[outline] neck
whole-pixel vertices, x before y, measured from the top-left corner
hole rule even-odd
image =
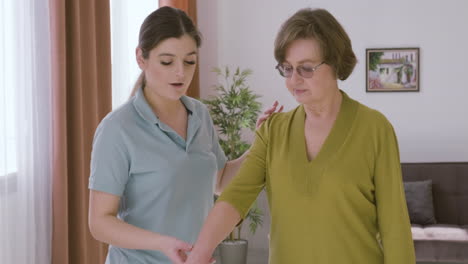
[[[304,108],[306,115],[306,119],[324,119],[334,117],[338,114],[341,105],[342,99],[342,95],[338,88],[335,91],[327,95],[322,99],[312,103],[304,104]]]
[[[180,99],[176,100],[172,100],[168,98],[163,97],[154,92],[149,88],[144,88],[143,91],[146,99],[153,111],[158,118],[170,116],[174,116],[182,110],[186,110],[182,103]]]

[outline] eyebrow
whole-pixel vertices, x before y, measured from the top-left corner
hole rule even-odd
[[[158,55],[159,57],[164,56],[168,56],[175,57],[175,56],[174,54],[166,53],[162,53]],[[198,53],[195,51],[193,51],[187,54],[186,55],[186,56],[195,55]]]
[[[305,59],[300,61],[299,60],[298,64],[303,64],[301,63],[308,62],[315,63],[315,61],[311,59]]]
[[[314,63],[317,62],[311,59],[304,59],[299,61],[298,60],[297,64],[302,64],[306,62]],[[291,63],[286,60],[282,63],[293,64]]]

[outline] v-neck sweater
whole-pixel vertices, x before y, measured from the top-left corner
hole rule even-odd
[[[308,161],[304,132],[305,112],[302,104],[290,112],[274,114],[257,130],[255,140],[247,157],[237,174],[218,200],[227,202],[237,209],[242,217],[246,216],[249,209],[261,190],[266,189],[271,217],[269,264],[293,263],[298,264],[354,263],[359,264],[415,264],[414,248],[402,181],[398,144],[392,125],[381,113],[357,102],[341,91],[343,98],[338,115],[329,134],[314,160]]]

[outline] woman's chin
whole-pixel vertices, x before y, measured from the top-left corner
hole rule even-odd
[[[303,103],[307,102],[307,96],[301,95],[294,95],[294,97],[297,103],[301,104],[305,104]]]
[[[170,94],[171,99],[177,100],[181,98],[182,96],[186,95],[187,91],[187,89],[182,89],[178,90],[172,91],[171,96]]]

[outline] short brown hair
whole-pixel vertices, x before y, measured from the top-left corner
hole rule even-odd
[[[348,35],[340,24],[327,10],[321,9],[314,9],[306,8],[298,11],[285,22],[281,27],[276,37],[274,55],[278,63],[284,62],[287,49],[292,42],[299,39],[314,39],[318,41],[324,62],[333,67],[339,80],[346,80],[353,70],[357,61]]]

